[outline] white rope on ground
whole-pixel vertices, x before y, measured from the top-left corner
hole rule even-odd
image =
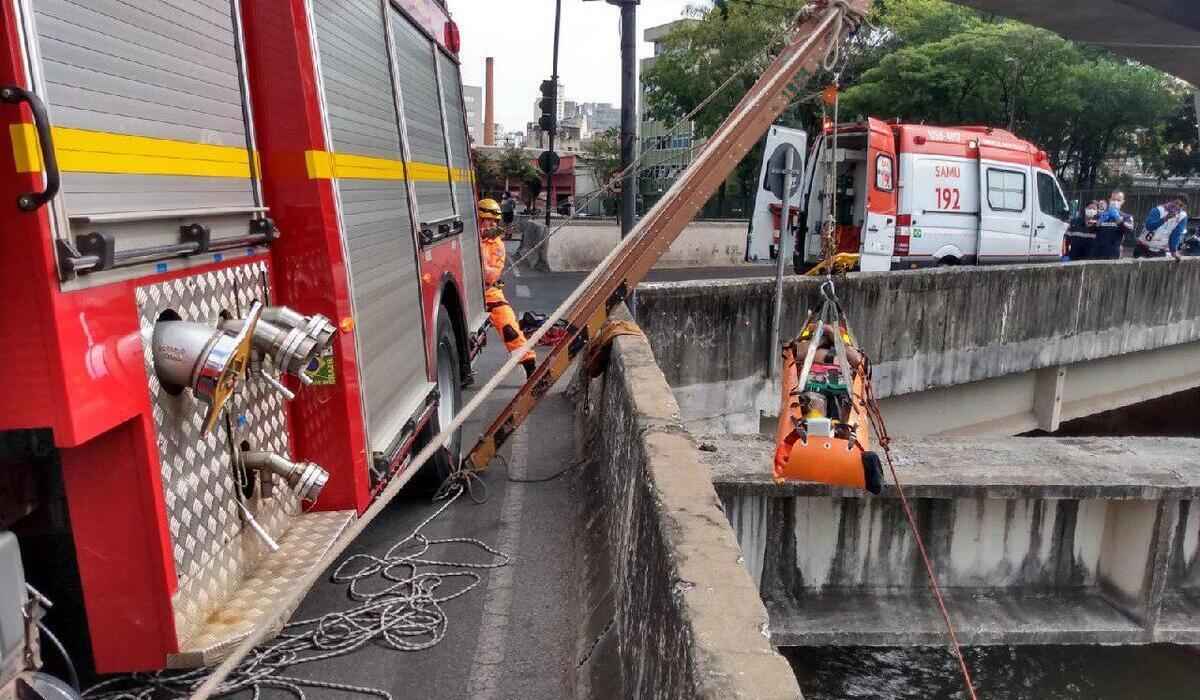
[[[349,654],[373,642],[396,651],[422,651],[441,643],[450,624],[444,605],[476,588],[482,581],[481,571],[508,566],[509,556],[481,540],[467,537],[428,538],[422,531],[446,511],[464,493],[461,487],[405,537],[394,544],[382,556],[354,554],[342,561],[332,573],[332,582],[346,585],[348,597],[359,605],[317,617],[292,621],[272,643],[254,649],[213,692],[217,697],[246,692],[257,700],[266,689],[280,691],[300,700],[307,700],[306,690],[333,691],[392,700],[392,694],[382,689],[284,675],[285,670],[295,665],[322,661]],[[86,690],[84,700],[150,700],[163,697],[184,697],[196,691],[210,675],[211,668],[134,674],[106,680]],[[489,562],[475,562],[435,557],[434,548],[455,544],[472,546],[493,559]]]

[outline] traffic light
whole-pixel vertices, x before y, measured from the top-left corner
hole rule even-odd
[[[541,112],[539,120],[539,126],[542,131],[551,132],[555,130],[557,109],[556,82],[553,80],[545,80],[541,82],[540,91],[542,96],[539,102],[539,108]]]

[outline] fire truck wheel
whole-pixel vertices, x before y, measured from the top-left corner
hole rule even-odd
[[[438,317],[436,350],[437,354],[436,378],[439,401],[437,409],[421,435],[421,445],[426,444],[440,433],[443,426],[448,426],[461,409],[462,404],[460,356],[456,337],[448,309],[442,306]],[[439,486],[457,466],[461,458],[462,431],[460,427],[445,448],[438,450],[425,468],[425,476],[433,487]]]

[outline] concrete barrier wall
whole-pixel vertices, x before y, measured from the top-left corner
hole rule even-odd
[[[877,395],[884,398],[1200,341],[1200,261],[1125,261],[981,268],[968,267],[889,273],[857,273],[838,281],[838,292],[863,349],[874,362]],[[638,292],[636,314],[691,425],[745,432],[757,431],[757,409],[772,411],[778,400],[766,378],[773,297],[772,279],[641,285]],[[808,309],[818,307],[820,279],[790,277],[785,283],[784,332],[798,332]]]
[[[586,433],[585,448],[594,459],[582,472],[579,493],[589,541],[580,547],[586,627],[582,653],[588,667],[580,673],[580,696],[635,698],[798,698],[802,695],[788,664],[768,642],[766,612],[754,584],[739,561],[740,553],[696,446],[679,424],[678,407],[643,337],[617,337],[606,374],[578,391],[587,393],[579,402],[581,429]]]
[[[738,265],[744,262],[748,223],[744,221],[696,221],[689,224],[656,264],[656,268],[671,268]],[[592,220],[576,219],[552,236],[547,244],[546,258],[549,269],[555,271],[589,271],[597,266],[621,239],[618,222],[612,219]],[[557,227],[557,223],[552,220],[552,229]]]
[[[969,644],[1124,644],[1200,642],[1200,518],[1192,504],[1200,485],[1200,440],[1154,438],[1098,439],[1009,438],[907,442],[897,447],[896,458],[938,579],[952,605],[962,640]],[[744,562],[768,606],[774,642],[781,645],[900,645],[934,643],[943,634],[926,591],[926,574],[893,484],[879,498],[820,484],[793,482],[775,485],[767,471],[774,442],[760,435],[711,437],[712,450],[703,454],[745,557]]]

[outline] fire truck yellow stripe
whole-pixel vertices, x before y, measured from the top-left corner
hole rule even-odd
[[[251,176],[250,155],[245,147],[207,144],[59,127],[53,127],[53,136],[60,171],[114,174],[246,178]],[[307,173],[312,179],[329,179],[335,177],[350,179],[405,180],[406,164],[400,160],[313,150],[305,153]],[[25,173],[40,172],[44,166],[33,124],[19,123],[9,126],[17,172]],[[473,174],[468,170],[410,160],[407,164],[407,177],[415,181],[444,181],[450,178],[457,182],[473,182]]]
[[[30,173],[39,172],[43,169],[40,149],[38,145],[35,126],[28,123],[16,123],[9,126],[11,140],[13,145],[14,157],[17,173]]]
[[[324,151],[308,151],[305,155],[308,176],[312,179],[330,179],[334,178],[349,179],[405,180],[407,167],[407,177],[415,181],[446,181],[449,177],[458,182],[469,182],[474,180],[470,170],[414,161],[403,162],[399,160],[340,153],[331,153]]]
[[[249,154],[245,146],[226,146],[93,131],[54,126],[52,133],[60,171],[138,175],[163,175],[238,178],[250,178]],[[9,125],[17,168],[21,172],[39,172],[43,167],[34,127],[28,124]]]

